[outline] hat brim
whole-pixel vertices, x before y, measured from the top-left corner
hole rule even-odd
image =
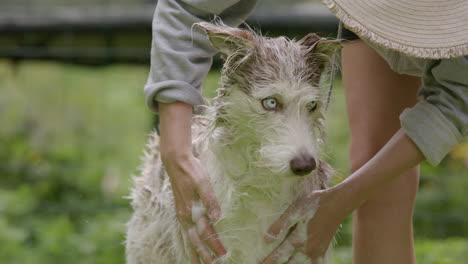
[[[435,59],[446,58],[468,55],[468,0],[447,0],[443,1],[423,0],[416,1],[404,0],[321,0],[341,21],[344,25],[362,38],[369,40],[377,44],[415,57]]]

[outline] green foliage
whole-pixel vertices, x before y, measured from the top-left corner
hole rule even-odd
[[[468,258],[468,241],[464,238],[452,238],[444,240],[421,240],[416,242],[416,256],[418,260],[418,263],[431,264],[454,264],[465,263]]]
[[[417,263],[424,264],[456,264],[465,263],[468,258],[468,240],[461,238],[449,238],[451,239],[439,240],[417,240],[415,243],[415,247]],[[333,259],[333,264],[352,264],[352,251],[350,247],[342,247],[334,250]]]
[[[48,63],[28,63],[12,65],[5,61],[0,61],[0,161],[0,263],[123,263],[123,240],[124,226],[129,214],[128,202],[121,198],[128,192],[129,177],[138,165],[141,151],[151,124],[151,116],[145,108],[142,92],[143,81],[147,73],[147,68],[120,66],[95,69]]]
[[[467,168],[461,165],[461,163],[451,159],[446,159],[439,167],[435,168],[427,164],[423,164],[421,171],[420,188],[416,205],[416,209],[414,218],[415,232],[418,237],[445,238],[453,236],[460,237],[468,237],[468,200],[466,197],[466,191],[468,187],[468,173]]]
[[[90,68],[50,63],[30,63],[13,64],[7,61],[0,62],[0,263],[71,263],[124,263],[123,243],[126,222],[130,213],[128,201],[121,197],[126,196],[130,185],[130,176],[136,172],[147,134],[151,130],[152,116],[145,106],[142,90],[148,70],[146,66],[142,67],[121,65],[101,68]],[[464,154],[462,150],[451,158],[446,159],[440,167],[434,168],[426,164],[422,166],[421,186],[416,208],[415,227],[417,238],[424,238],[415,245],[420,263],[461,263],[467,258],[468,240],[468,201],[465,197],[465,191],[468,187],[467,171],[463,164]],[[342,180],[348,173],[349,167],[347,153],[349,143],[344,96],[340,83],[337,83],[328,115],[329,148],[326,157],[339,172],[335,182]],[[350,263],[351,218],[348,218],[337,237],[338,247],[335,254],[335,263]],[[205,82],[205,96],[214,96],[220,73],[211,73]],[[441,240],[453,236],[461,237]]]

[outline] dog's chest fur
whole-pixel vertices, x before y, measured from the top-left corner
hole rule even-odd
[[[221,208],[222,216],[214,225],[221,241],[228,251],[224,263],[230,263],[257,264],[277,246],[282,239],[278,238],[278,242],[266,243],[264,238],[270,225],[286,210],[298,195],[308,179],[301,177],[284,177],[284,175],[276,175],[272,172],[252,165],[248,157],[252,155],[243,143],[229,145],[221,144],[215,140],[206,139],[203,135],[199,135],[202,140],[198,141],[197,131],[206,131],[203,123],[195,119],[194,138],[194,148],[204,149],[199,155],[199,159],[208,172],[218,202]],[[317,183],[316,190],[321,187]],[[201,130],[196,126],[202,126]],[[315,177],[314,173],[309,177]]]
[[[214,182],[214,189],[222,211],[222,218],[215,224],[215,228],[223,245],[228,249],[229,263],[258,263],[279,244],[277,243],[268,244],[263,240],[268,228],[287,208],[297,195],[300,181],[297,179],[285,179],[281,181],[267,183],[262,187],[240,186],[233,182],[234,180],[228,175],[224,175],[220,174],[225,180]],[[262,172],[259,171],[257,175],[254,169],[248,174],[242,176],[246,177],[259,176]]]
[[[216,230],[222,243],[228,251],[227,255],[217,262],[225,264],[257,264],[277,246],[282,239],[270,244],[265,243],[264,237],[269,226],[282,214],[295,198],[303,186],[305,179],[298,177],[275,177],[270,172],[255,168],[244,163],[242,157],[236,157],[236,164],[226,163],[225,159],[229,160],[228,152],[221,153],[212,150],[227,148],[213,145],[213,141],[206,137],[202,132],[207,130],[205,121],[195,119],[193,130],[194,141],[193,143],[194,151],[209,174],[214,191],[222,212],[222,218],[214,224]],[[182,234],[175,214],[173,196],[169,180],[160,158],[158,136],[154,134],[148,146],[150,151],[146,154],[142,171],[142,176],[135,178],[135,186],[131,194],[132,204],[134,213],[128,225],[129,229],[127,235],[127,263],[162,264],[168,263],[181,264],[190,263],[188,245]],[[232,153],[240,152],[234,149]]]

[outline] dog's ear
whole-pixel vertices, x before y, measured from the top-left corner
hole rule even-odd
[[[338,51],[341,47],[341,42],[338,40],[330,40],[319,36],[314,33],[310,33],[304,37],[300,40],[299,39],[298,43],[306,48],[308,52],[323,54],[329,56]]]
[[[342,48],[341,41],[339,40],[330,40],[325,38],[321,38],[316,44],[313,50],[317,53],[326,54],[324,55],[330,56],[337,52]]]
[[[314,33],[310,33],[308,34],[300,40],[298,42],[299,44],[309,48],[309,47],[312,48],[316,45],[319,40],[321,39],[323,39],[316,34]]]
[[[231,55],[239,51],[253,48],[253,40],[254,36],[252,32],[247,30],[243,30],[238,28],[234,28],[222,25],[214,25],[210,23],[204,22],[199,23],[194,24],[203,29],[207,34],[213,46],[226,55]]]
[[[335,53],[339,52],[341,45],[339,40],[331,40],[324,38],[320,37],[314,33],[310,33],[297,42],[303,46],[306,58],[310,68],[313,72],[311,80],[312,83],[317,84],[320,82],[320,78],[321,74],[325,69],[327,64],[334,63],[333,58]]]

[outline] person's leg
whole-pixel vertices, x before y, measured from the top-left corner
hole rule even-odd
[[[419,78],[398,74],[392,71],[383,59],[361,40],[354,40],[345,44],[342,53],[343,80],[346,93],[346,99],[351,135],[350,158],[351,170],[355,171],[368,161],[373,155],[377,153],[390,138],[400,127],[399,116],[404,108],[412,106],[416,103],[416,96],[420,83]],[[415,263],[413,243],[412,220],[415,199],[418,183],[418,168],[414,168],[379,191],[356,211],[354,216],[353,257],[353,264],[400,264]]]

